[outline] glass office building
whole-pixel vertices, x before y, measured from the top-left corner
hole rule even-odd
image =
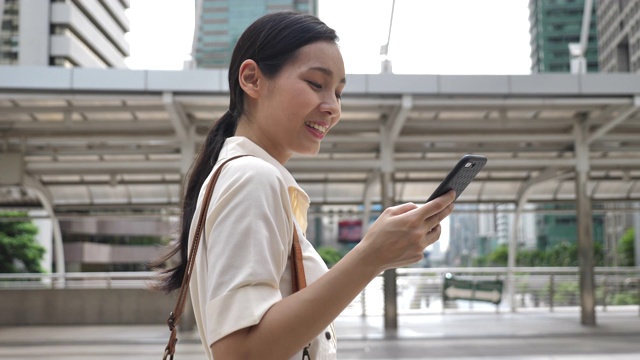
[[[570,55],[568,45],[572,43],[579,43],[584,9],[584,0],[529,0],[529,11],[531,56],[531,73],[570,72]],[[585,56],[587,61],[587,72],[598,72],[597,20],[595,6],[593,6],[587,48]]]
[[[212,68],[227,68],[229,63],[233,49],[242,32],[256,19],[265,14],[280,11],[296,11],[317,15],[317,0],[196,0],[196,23],[194,37],[193,57],[194,61],[191,67]]]
[[[124,12],[129,6],[129,0],[82,1],[62,0],[0,0],[0,65],[47,66],[102,68],[126,68],[124,60],[129,54],[129,45],[124,36],[129,30],[129,22]]]
[[[597,15],[600,20],[598,24],[599,65],[602,72],[640,72],[640,0],[624,0],[620,1],[596,1],[596,7]]]

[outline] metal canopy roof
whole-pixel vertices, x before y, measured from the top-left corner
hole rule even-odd
[[[576,125],[582,123],[589,129],[589,189],[594,200],[640,200],[640,74],[549,75],[522,76],[358,75],[348,75],[341,122],[324,140],[318,157],[293,157],[287,166],[316,204],[361,204],[367,195],[375,202],[381,198],[377,173],[393,170],[396,201],[424,201],[454,164],[465,153],[480,153],[488,157],[490,162],[459,199],[465,202],[514,202],[527,190],[529,201],[574,200]],[[228,101],[225,70],[157,71],[0,67],[0,156],[24,159],[22,187],[16,185],[8,174],[0,191],[0,206],[8,207],[40,204],[29,188],[40,187],[51,199],[56,211],[101,208],[137,208],[174,209],[179,202],[180,184],[196,148],[214,121],[226,111]],[[19,171],[19,167],[6,167],[0,171]]]

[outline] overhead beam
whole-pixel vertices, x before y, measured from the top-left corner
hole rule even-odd
[[[414,96],[413,105],[415,108],[424,107],[428,108],[432,111],[437,111],[443,109],[450,109],[454,110],[465,109],[476,109],[485,110],[495,108],[511,108],[515,110],[520,110],[522,109],[531,110],[539,108],[550,110],[557,110],[565,108],[572,108],[579,107],[582,109],[600,109],[604,106],[627,105],[634,103],[628,99],[622,98],[590,97],[545,97],[523,98],[518,97],[508,98],[483,97],[477,98],[427,98]]]
[[[176,172],[181,168],[181,161],[174,161],[151,160],[147,161],[135,161],[127,162],[109,161],[27,162],[26,167],[28,173],[37,175],[48,174],[88,174],[121,172],[125,173]],[[377,159],[360,159],[346,158],[342,160],[332,159],[292,159],[287,163],[287,167],[290,171],[311,172],[356,172],[382,169],[382,161]],[[523,170],[542,169],[546,167],[557,167],[561,168],[574,167],[577,161],[573,158],[500,158],[491,160],[487,167],[487,171],[508,170],[518,171]],[[443,159],[405,160],[395,160],[393,165],[395,171],[420,171],[449,170],[454,159],[450,158]],[[630,168],[635,169],[640,168],[640,157],[636,158],[590,158],[591,169],[613,169]]]
[[[626,120],[636,113],[640,108],[640,95],[636,95],[634,98],[634,104],[630,107],[625,110],[620,114],[610,121],[600,127],[587,138],[587,144],[590,144],[594,141],[606,134],[615,127],[619,124]]]

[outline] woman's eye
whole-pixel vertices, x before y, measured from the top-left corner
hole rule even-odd
[[[311,81],[307,81],[308,84],[317,89],[321,89],[323,87],[319,84]]]
[[[338,93],[335,94],[335,95],[338,100],[341,100],[342,98],[342,94]]]

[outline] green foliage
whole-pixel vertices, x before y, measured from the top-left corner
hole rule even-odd
[[[321,247],[317,249],[318,252],[321,257],[325,263],[328,267],[331,267],[337,263],[342,257],[342,256],[339,251],[332,247],[328,247],[324,246],[326,247]]]
[[[560,305],[564,306],[577,305],[579,304],[579,283],[561,283],[556,285],[555,290],[553,297],[555,305]]]
[[[488,255],[488,262],[490,266],[506,266],[508,261],[508,245],[499,245],[493,252]]]
[[[618,244],[618,252],[620,256],[620,266],[635,266],[635,235],[634,228],[629,228],[625,233],[620,240]]]
[[[628,293],[623,293],[615,294],[612,299],[611,302],[612,305],[636,305],[639,303],[638,300],[638,294],[627,292]]]
[[[40,263],[45,253],[45,249],[36,242],[35,236],[39,230],[31,221],[18,221],[0,221],[0,273],[37,272],[43,272]],[[18,218],[28,216],[23,212],[7,212],[2,214],[4,218]]]
[[[537,250],[522,250],[518,252],[516,261],[517,265],[522,266],[542,266],[538,264],[543,264],[547,255],[547,252],[535,249]]]
[[[517,265],[531,267],[537,266],[560,267],[573,267],[578,266],[578,245],[565,242],[558,244],[551,248],[545,251],[539,250],[522,250],[518,251],[516,261]],[[487,256],[476,259],[473,263],[477,266],[507,266],[508,258],[508,246],[503,244],[499,246],[491,253]],[[603,266],[604,260],[604,255],[602,247],[599,243],[594,243],[594,266]]]

